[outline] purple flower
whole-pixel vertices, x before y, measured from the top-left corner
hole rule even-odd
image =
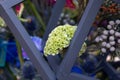
[[[31,38],[37,48],[41,53],[43,49],[42,48],[42,39],[36,36],[32,36]],[[22,53],[24,58],[27,59],[29,59],[29,56],[28,58],[26,51],[25,53],[24,49],[22,49]]]
[[[30,38],[32,39],[32,40],[40,52],[41,50],[42,52],[42,45],[41,47],[42,43],[42,39],[36,36]]]

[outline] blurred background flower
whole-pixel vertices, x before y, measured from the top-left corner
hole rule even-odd
[[[31,36],[31,38],[38,50],[42,53],[43,53],[42,44],[42,39],[40,37],[36,36]],[[27,57],[27,53],[23,50],[25,49],[22,49],[22,54],[24,59],[29,60],[30,60],[28,56]]]

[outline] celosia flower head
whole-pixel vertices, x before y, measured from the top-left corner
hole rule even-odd
[[[64,50],[63,49],[68,47],[73,37],[76,30],[77,26],[73,26],[68,24],[64,24],[66,25],[62,25],[58,26],[50,33],[47,41],[44,49],[44,54],[45,56],[52,55],[53,56],[60,53],[60,51]],[[81,54],[81,53],[85,52],[86,49],[86,43],[84,43],[84,45],[82,49],[79,54],[80,56]],[[85,50],[83,49],[84,47],[85,49]]]
[[[51,55],[55,55],[59,53],[59,51],[63,50],[63,48],[65,48],[69,46],[71,39],[73,36],[76,29],[76,26],[74,26],[66,24],[67,25],[62,25],[58,26],[50,33],[47,41],[45,46],[44,51],[45,56]]]
[[[1,16],[0,18],[0,27],[5,27],[6,26],[5,22]]]

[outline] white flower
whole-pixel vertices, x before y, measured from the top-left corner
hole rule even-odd
[[[115,40],[114,36],[110,36],[109,39],[111,41]]]
[[[110,45],[115,45],[115,41],[110,41]]]
[[[104,53],[106,53],[106,49],[105,48],[101,48],[101,51]]]
[[[115,24],[114,21],[109,21],[110,26],[111,25],[114,25]]]
[[[118,39],[117,42],[120,43],[120,39]]]
[[[99,42],[100,41],[100,37],[96,37],[95,42]]]
[[[107,25],[107,29],[112,29],[112,26],[111,25]]]
[[[120,20],[116,20],[116,23],[119,24],[120,24]]]
[[[101,35],[101,36],[103,39],[107,39],[107,36],[105,35]]]
[[[112,36],[115,32],[112,28],[109,32]]]
[[[115,51],[115,47],[111,47],[110,50],[111,51]]]
[[[111,46],[108,42],[106,45],[107,48],[110,48]]]
[[[105,47],[107,43],[106,42],[102,42],[102,46],[104,46]]]
[[[120,36],[120,33],[119,32],[115,32],[115,36],[118,37]]]
[[[108,35],[108,30],[104,30],[103,33],[104,35]]]

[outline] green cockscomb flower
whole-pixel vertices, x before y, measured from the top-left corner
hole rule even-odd
[[[58,26],[50,33],[47,41],[44,49],[44,55],[46,56],[51,55],[55,56],[53,55],[59,54],[59,52],[63,50],[63,49],[68,47],[71,41],[71,40],[73,37],[77,27],[78,26],[74,26],[67,24]],[[81,52],[83,52],[87,49],[83,50],[79,53],[81,54]]]
[[[6,25],[3,19],[0,17],[0,27],[5,27]]]
[[[84,42],[81,49],[79,53],[79,56],[83,55],[81,54],[85,52],[87,48],[87,44]]]

